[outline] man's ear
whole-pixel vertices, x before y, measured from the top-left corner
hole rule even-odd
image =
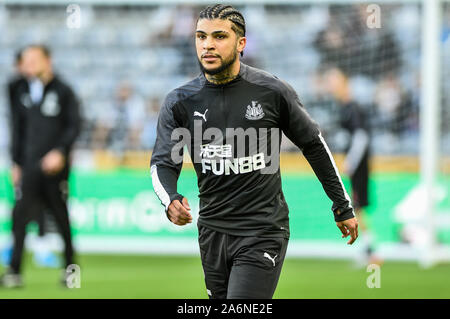
[[[242,54],[242,52],[243,52],[246,45],[246,37],[240,37],[238,40],[238,48],[237,46],[238,52]]]

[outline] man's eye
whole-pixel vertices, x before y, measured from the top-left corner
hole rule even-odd
[[[216,38],[220,39],[224,39],[226,37],[223,35],[217,35]]]
[[[205,39],[207,37],[204,35],[198,35],[197,38],[201,39]]]

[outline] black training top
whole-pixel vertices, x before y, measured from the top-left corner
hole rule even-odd
[[[370,129],[367,112],[355,102],[351,101],[340,106],[340,119],[341,127],[349,133],[351,138],[346,151],[346,160],[348,172],[351,176],[357,171],[360,166],[368,167],[369,156],[370,152]]]
[[[24,79],[19,80],[11,83],[9,87],[9,94],[11,107],[12,137],[11,149],[12,153],[12,158],[15,163],[26,168],[36,167],[40,165],[40,159],[48,152],[53,149],[58,149],[68,156],[74,142],[80,131],[81,120],[78,100],[70,87],[57,77],[54,77],[44,88],[42,100],[38,104],[34,104],[30,97],[30,91],[28,82]]]
[[[198,224],[228,234],[244,236],[289,237],[288,208],[282,191],[279,164],[279,154],[281,138],[280,130],[302,150],[333,204],[332,208],[336,222],[354,217],[350,199],[345,190],[331,154],[315,122],[310,118],[292,87],[285,82],[266,72],[241,63],[238,77],[222,86],[209,83],[203,74],[168,94],[160,111],[157,130],[157,138],[151,161],[151,170],[153,186],[166,211],[171,202],[176,199],[180,200],[184,197],[177,192],[177,182],[182,166],[183,145],[187,146],[198,177],[200,204]],[[308,194],[299,194],[299,200],[308,200]]]

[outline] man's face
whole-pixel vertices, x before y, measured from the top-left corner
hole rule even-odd
[[[50,67],[50,59],[43,53],[41,49],[37,48],[28,48],[23,52],[22,59],[21,67],[23,72],[25,76],[30,78],[37,77],[41,77],[44,73],[48,71]]]
[[[232,28],[232,22],[228,20],[216,19],[211,20],[205,19],[200,19],[197,24],[196,37],[196,49],[199,62],[203,72],[213,75],[219,73],[233,64],[236,60],[239,53],[245,48],[245,38],[238,36]]]
[[[126,101],[132,94],[132,89],[128,83],[124,83],[120,85],[117,91],[117,95],[118,99],[122,101]]]
[[[335,97],[341,95],[342,92],[344,88],[345,82],[345,78],[342,72],[336,68],[332,68],[332,69],[326,71],[323,77],[326,90],[327,93],[330,94]]]

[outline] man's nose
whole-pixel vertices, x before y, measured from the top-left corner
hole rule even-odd
[[[211,37],[207,37],[204,42],[204,49],[208,50],[208,51],[215,48],[214,46],[214,42]]]

